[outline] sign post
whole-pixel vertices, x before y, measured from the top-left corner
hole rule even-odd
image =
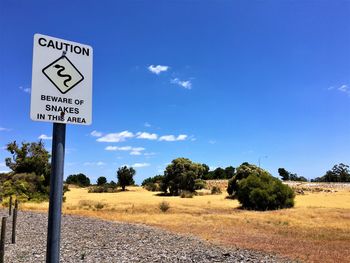
[[[33,60],[32,79],[31,102],[31,119],[35,121],[52,122],[53,127],[52,155],[50,185],[50,193],[46,261],[48,263],[59,263],[60,247],[61,218],[63,195],[63,184],[66,126],[68,124],[89,125],[92,121],[91,113],[92,111],[92,67],[93,51],[92,47],[78,43],[39,34],[34,34]]]

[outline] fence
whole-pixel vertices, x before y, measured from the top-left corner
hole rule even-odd
[[[11,243],[14,244],[16,243],[16,230],[17,218],[18,206],[18,202],[17,198],[15,199],[14,208],[12,210],[13,200],[12,196],[10,196],[9,201],[9,212],[8,216],[6,216],[2,217],[1,224],[0,246],[0,263],[4,263],[5,252],[6,232],[7,220],[8,218],[12,218],[12,228]]]

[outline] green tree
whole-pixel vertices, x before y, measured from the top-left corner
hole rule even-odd
[[[133,179],[133,177],[136,173],[136,172],[132,167],[128,168],[127,166],[123,166],[118,169],[117,174],[118,184],[122,187],[122,191],[125,191],[126,186],[131,185],[132,185],[135,183]]]
[[[238,185],[239,181],[246,178],[250,175],[258,175],[256,176],[267,174],[265,175],[269,175],[268,172],[260,168],[255,165],[244,162],[237,168],[235,173],[233,177],[228,181],[228,184],[227,191],[230,196],[235,196],[238,189]]]
[[[186,158],[178,158],[173,160],[171,164],[166,167],[162,184],[162,191],[165,193],[170,192],[170,195],[179,195],[180,191],[184,191],[195,192],[195,180],[201,178],[206,170],[206,168],[201,164],[192,162],[192,161]]]
[[[108,182],[107,181],[106,177],[101,176],[101,178],[100,176],[97,180],[97,185],[100,186],[104,185]]]
[[[321,177],[319,177],[311,181],[322,182],[350,182],[350,175],[349,166],[345,164],[341,163],[340,164],[334,165],[332,169],[327,171],[325,175]]]
[[[281,180],[286,181],[290,180],[290,173],[286,170],[283,168],[279,168],[278,170],[279,176],[283,179]]]
[[[24,173],[33,173],[39,176],[44,176],[44,180],[43,183],[45,186],[49,186],[50,180],[51,166],[49,162],[50,156],[49,152],[44,148],[44,144],[41,140],[38,142],[26,143],[22,142],[21,146],[16,143],[16,141],[7,144],[6,148],[13,156],[5,159],[6,166],[8,166],[15,174]]]
[[[302,176],[298,176],[295,172],[294,174],[289,172],[283,168],[279,168],[278,171],[279,175],[282,177],[282,181],[289,181],[287,180],[294,181],[301,181],[305,182],[308,180],[304,177]]]
[[[73,174],[68,176],[66,180],[66,183],[69,184],[78,185],[76,186],[85,187],[90,186],[90,179],[85,175],[81,173],[77,174]]]
[[[223,179],[228,179],[232,178],[235,174],[235,168],[231,166],[229,166],[225,168],[225,178]]]

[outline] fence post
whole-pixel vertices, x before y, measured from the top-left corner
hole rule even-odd
[[[12,244],[15,244],[16,240],[16,230],[17,216],[18,208],[18,204],[17,197],[15,201],[15,206],[13,211],[12,226]]]
[[[0,242],[0,263],[4,263],[5,247],[6,231],[6,223],[7,217],[2,217],[1,231]]]
[[[11,216],[12,210],[12,196],[10,196],[9,203],[9,216]]]

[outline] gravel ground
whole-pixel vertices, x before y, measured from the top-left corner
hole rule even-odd
[[[61,262],[96,262],[100,263],[121,262],[241,262],[292,262],[275,256],[249,250],[219,247],[200,240],[194,237],[175,234],[149,226],[114,222],[82,217],[64,215],[62,219],[61,250]],[[10,244],[12,218],[8,218],[5,251],[5,263],[26,262],[45,262],[47,219],[46,213],[26,212],[20,211],[18,215],[17,234],[17,244]],[[6,215],[4,210],[0,211],[0,215]]]

